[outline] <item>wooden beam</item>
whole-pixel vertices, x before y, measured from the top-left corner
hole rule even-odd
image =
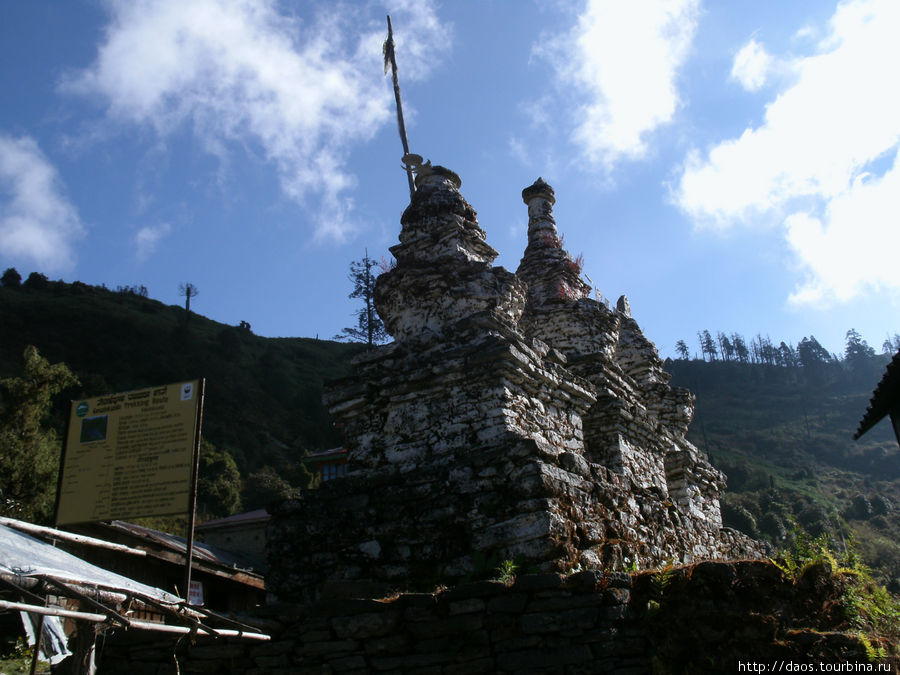
[[[56,616],[100,623],[107,623],[107,615],[68,610],[52,606],[40,606],[14,602],[0,601],[0,610],[22,611],[34,614]],[[130,628],[160,632],[183,634],[196,633],[196,628],[184,626],[179,626],[134,620],[130,620]],[[271,636],[261,633],[227,629],[211,629],[215,637],[234,637],[266,641],[270,640]]]
[[[53,528],[41,526],[5,517],[0,517],[0,524],[22,532],[56,540],[92,546],[140,556],[146,556],[146,551],[92,537],[72,533]]]

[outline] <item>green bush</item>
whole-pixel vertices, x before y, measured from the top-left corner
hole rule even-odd
[[[826,533],[815,536],[796,526],[791,533],[791,544],[771,561],[795,581],[799,579],[807,569],[813,565],[827,563],[833,574],[841,575],[846,582],[841,607],[848,625],[865,636],[870,634],[885,637],[897,642],[900,638],[900,602],[873,578],[871,571],[857,554],[852,537],[846,542],[842,552],[833,547]]]

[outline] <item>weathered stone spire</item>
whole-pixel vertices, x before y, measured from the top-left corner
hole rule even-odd
[[[563,248],[552,212],[555,196],[553,188],[539,177],[533,184],[522,191],[522,198],[528,208],[528,244],[516,274],[529,285],[528,299],[531,306],[539,306],[549,302],[569,302],[590,296],[590,287],[580,278],[581,270],[580,263],[571,257]]]
[[[495,319],[514,327],[524,308],[524,285],[504,268],[490,266],[498,254],[487,242],[484,230],[478,225],[475,211],[460,194],[461,179],[453,171],[428,163],[417,170],[416,191],[401,218],[400,243],[390,248],[397,261],[396,268],[378,277],[375,292],[375,304],[388,332],[398,341],[446,338],[462,319],[484,312],[492,313]]]
[[[580,356],[600,353],[611,359],[618,337],[618,316],[599,303],[590,299],[590,288],[581,278],[580,262],[573,259],[563,247],[556,226],[552,211],[555,200],[554,189],[539,177],[533,184],[522,191],[522,199],[528,207],[528,243],[516,274],[527,284],[527,309],[522,321],[523,331],[552,345],[568,356]]]
[[[353,374],[330,385],[323,400],[343,434],[352,469],[347,476],[274,506],[269,531],[270,570],[266,586],[281,597],[312,597],[331,584],[373,584],[382,593],[399,586],[422,590],[483,573],[481,560],[515,559],[542,571],[607,570],[631,565],[658,566],[669,560],[689,561],[723,554],[759,555],[757,544],[723,528],[718,498],[723,477],[684,436],[692,413],[692,397],[686,391],[669,388],[656,351],[640,330],[624,297],[614,311],[589,297],[577,265],[562,248],[552,214],[554,191],[541,178],[522,192],[529,214],[529,242],[517,275],[491,265],[496,255],[459,190],[460,178],[448,170],[417,161],[417,189],[401,219],[400,243],[392,248],[398,266],[377,278],[375,304],[395,342],[357,355]]]
[[[551,186],[540,177],[531,185],[522,190],[522,199],[528,207],[529,222],[528,227],[528,248],[545,246],[551,242],[555,245],[559,240],[554,218],[552,212],[552,207],[555,203],[555,192]]]
[[[469,205],[460,192],[461,180],[456,173],[443,166],[429,166],[419,168],[415,181],[417,190],[401,218],[400,244],[390,247],[399,265],[411,262],[432,262],[447,258],[462,259],[490,264],[497,256],[497,251],[486,243],[486,234],[478,224],[475,210]]]

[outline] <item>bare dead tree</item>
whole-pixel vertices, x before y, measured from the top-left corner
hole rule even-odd
[[[179,295],[185,297],[185,303],[186,319],[190,312],[190,306],[191,298],[199,295],[199,290],[193,283],[188,282],[179,284]]]

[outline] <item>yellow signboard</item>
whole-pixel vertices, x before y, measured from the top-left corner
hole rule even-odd
[[[192,381],[72,402],[57,503],[57,524],[188,513],[201,399],[200,382]]]

